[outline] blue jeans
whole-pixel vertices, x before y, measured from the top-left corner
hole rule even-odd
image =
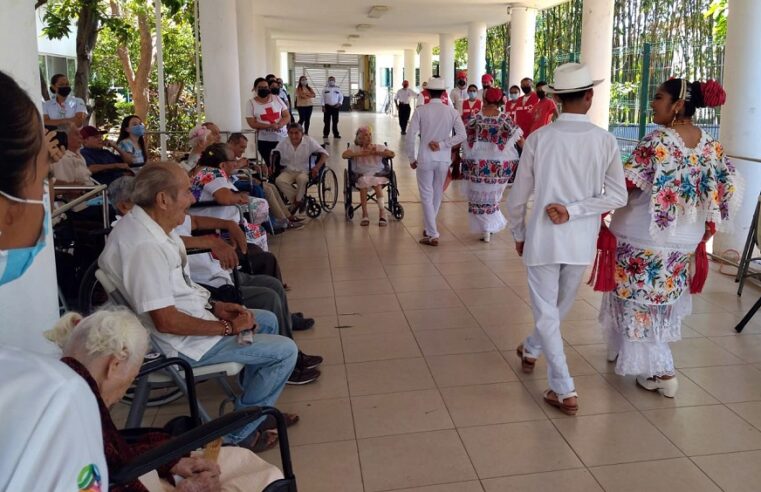
[[[278,335],[278,323],[274,313],[262,310],[251,310],[254,314],[258,326],[252,345],[239,345],[235,336],[225,337],[209,350],[197,362],[180,355],[195,367],[220,363],[235,362],[245,365],[242,375],[243,394],[235,401],[235,410],[255,406],[274,406],[295,366],[298,350],[295,343],[291,339]],[[225,441],[234,444],[243,440],[256,430],[264,419],[260,418],[225,437]]]

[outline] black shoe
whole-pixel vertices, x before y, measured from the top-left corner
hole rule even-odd
[[[333,138],[340,139],[341,137],[341,135],[337,134],[333,136],[335,137]]]
[[[293,312],[295,313],[291,313],[292,317],[303,318],[304,318],[304,316],[302,312]]]
[[[314,369],[299,369],[297,366],[293,371],[286,384],[295,385],[302,385],[311,383],[318,380],[321,374],[320,370]]]
[[[406,131],[402,130],[404,131],[401,131],[401,135],[406,135]]]
[[[299,351],[296,365],[295,367],[302,370],[309,369],[314,369],[320,366],[323,361],[323,357],[315,355],[309,355],[302,353],[304,352]]]
[[[298,317],[292,314],[291,318],[292,322],[292,331],[303,331],[311,329],[315,323],[314,319],[308,318]]]

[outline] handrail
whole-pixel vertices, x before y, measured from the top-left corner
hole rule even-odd
[[[743,160],[752,162],[761,163],[761,158],[753,158],[741,156],[726,154],[729,158],[740,160]]]
[[[72,185],[59,185],[54,188],[56,192],[61,191],[87,191],[80,196],[75,198],[54,210],[52,214],[53,218],[57,217],[77,206],[88,201],[101,193],[103,200],[102,206],[103,214],[103,222],[104,228],[108,228],[109,224],[108,202],[107,191],[107,185],[101,184],[96,186]]]

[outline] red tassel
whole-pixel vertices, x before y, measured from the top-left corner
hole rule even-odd
[[[701,293],[707,279],[709,268],[708,258],[706,248],[706,241],[701,241],[698,245],[695,252],[695,270],[690,283],[690,292],[693,294],[697,294]]]
[[[593,286],[594,290],[600,292],[609,292],[615,290],[615,276],[616,258],[617,242],[616,238],[603,222],[600,229],[597,242],[597,253],[592,273],[587,285]]]

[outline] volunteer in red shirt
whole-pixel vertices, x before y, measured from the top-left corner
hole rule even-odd
[[[536,88],[536,93],[539,100],[534,109],[533,114],[534,116],[530,132],[532,132],[551,123],[558,115],[557,105],[551,97],[548,97],[544,90],[547,84],[543,81],[537,83]]]
[[[514,85],[509,88],[508,94],[508,98],[505,104],[505,112],[509,115],[511,119],[515,122],[515,108],[520,95],[520,88],[518,85]]]
[[[513,111],[515,115],[514,120],[523,131],[524,137],[529,134],[533,123],[533,110],[539,100],[535,92],[532,91],[533,80],[529,78],[525,78],[521,80],[521,90],[524,95],[518,99],[513,107]]]
[[[421,106],[430,102],[431,98],[430,94],[427,89],[427,82],[423,82],[421,92],[418,96],[417,103],[418,106]],[[445,90],[441,95],[440,99],[445,105],[449,105],[449,98],[448,94]],[[432,78],[438,78],[437,76]]]
[[[481,111],[482,107],[482,101],[478,96],[478,87],[474,84],[470,84],[467,89],[467,98],[462,101],[462,107],[461,116],[464,124],[466,125],[472,116]]]

